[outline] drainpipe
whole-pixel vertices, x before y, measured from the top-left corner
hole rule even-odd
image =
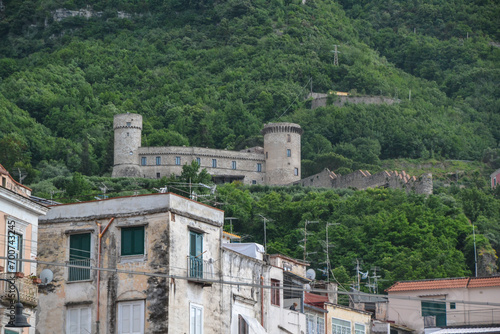
[[[97,273],[97,306],[96,327],[96,333],[100,333],[99,327],[100,323],[100,272],[101,272],[98,268]],[[101,266],[101,249],[102,237],[103,235],[114,220],[116,218],[112,217],[103,231],[101,233],[101,224],[97,222],[95,223],[97,224],[99,229],[98,242],[98,263],[97,267],[100,268]]]
[[[260,277],[261,281],[261,324],[263,328],[264,326],[264,294],[263,296],[264,288],[263,289],[264,281],[264,277],[262,276]]]

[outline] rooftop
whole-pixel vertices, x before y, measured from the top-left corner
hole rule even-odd
[[[461,278],[453,278],[435,279],[412,281],[405,281],[397,282],[384,291],[389,292],[412,291],[421,290],[449,289],[460,288],[473,288],[496,287],[500,287],[500,276],[495,276],[493,277],[473,277],[469,278],[465,277]]]

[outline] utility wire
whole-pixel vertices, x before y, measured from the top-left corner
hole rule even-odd
[[[70,268],[76,268],[92,270],[96,270],[114,273],[120,273],[153,277],[170,278],[182,280],[197,280],[210,283],[234,286],[239,286],[268,289],[273,290],[285,290],[304,292],[330,293],[333,291],[326,289],[307,289],[299,287],[262,285],[254,283],[249,283],[233,281],[225,281],[221,279],[202,279],[194,277],[156,273],[135,271],[91,266],[76,265],[65,263],[53,262],[37,260],[23,259],[18,259],[16,261],[36,263],[39,265],[49,265]],[[378,297],[386,299],[425,301],[436,302],[436,299],[430,299],[407,296],[395,296],[376,294],[371,294],[360,292],[355,292],[337,291],[338,294],[355,295],[366,297]],[[497,307],[500,307],[500,303],[467,301],[463,300],[448,300],[447,298],[446,302],[453,302],[461,304],[477,305]],[[8,258],[0,255],[0,259],[6,259]]]

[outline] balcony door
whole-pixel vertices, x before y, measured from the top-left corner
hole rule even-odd
[[[190,263],[190,269],[189,276],[196,278],[203,278],[203,234],[192,231],[190,231],[190,251],[189,255]]]
[[[91,245],[91,233],[84,233],[82,234],[78,234],[70,235],[70,247],[69,264],[74,265],[90,267],[90,258],[91,253],[90,249]],[[90,269],[73,267],[69,267],[69,281],[90,280]]]

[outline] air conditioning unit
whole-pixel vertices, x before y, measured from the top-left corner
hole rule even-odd
[[[436,327],[436,316],[424,316],[424,326],[425,328],[430,327]]]

